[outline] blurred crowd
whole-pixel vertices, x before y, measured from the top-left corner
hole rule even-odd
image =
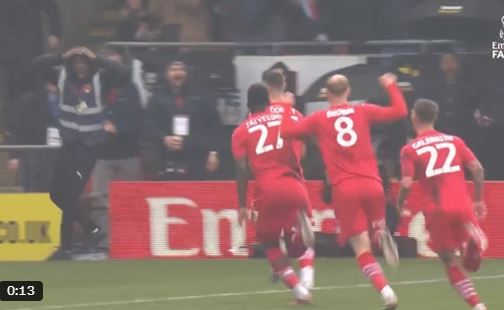
[[[100,75],[99,96],[106,110],[105,130],[107,139],[100,151],[93,186],[96,192],[105,192],[109,180],[182,180],[227,179],[233,176],[229,146],[229,135],[232,130],[216,106],[221,97],[215,89],[200,81],[201,77],[193,68],[199,66],[189,60],[177,59],[177,51],[171,53],[169,58],[155,63],[153,71],[162,72],[151,88],[145,87],[137,60],[126,59],[117,49],[105,48],[99,52],[106,61],[100,63],[88,54],[92,51],[81,47],[82,57],[65,58],[61,52],[63,31],[57,5],[53,0],[28,1],[22,0],[5,0],[0,2],[0,42],[8,42],[0,51],[0,89],[8,100],[3,127],[7,129],[6,143],[31,145],[58,144],[59,106],[62,100],[61,85],[66,77],[52,66],[65,64],[68,70],[88,76],[87,82],[74,86],[77,93],[89,92],[96,74],[113,69],[112,63],[120,64],[128,73],[126,78],[112,74]],[[278,41],[380,39],[404,37],[404,27],[399,27],[401,12],[422,0],[395,1],[391,0],[179,0],[121,0],[121,18],[114,37],[119,41]],[[498,164],[504,153],[504,147],[487,141],[498,140],[502,131],[504,111],[501,107],[500,66],[495,63],[487,67],[472,58],[465,59],[453,53],[446,53],[434,61],[430,68],[421,65],[414,69],[394,68],[415,87],[410,99],[424,97],[436,100],[441,106],[440,130],[464,137],[490,167],[490,178],[504,179],[504,165]],[[51,177],[51,153],[11,152],[8,169],[19,171],[25,191],[47,191]],[[58,63],[48,63],[41,55],[45,50],[61,57]],[[383,156],[395,158],[399,146],[395,146]],[[311,172],[308,164],[307,175],[320,175]]]
[[[122,12],[123,19],[117,30],[116,37],[117,41],[175,41],[204,42],[213,41],[258,42],[328,40],[350,40],[400,38],[405,35],[403,27],[398,27],[402,12],[421,0],[356,0],[352,1],[336,0],[173,0],[169,1],[157,0],[127,0]]]

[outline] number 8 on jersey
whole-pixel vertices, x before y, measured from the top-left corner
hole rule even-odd
[[[353,120],[350,117],[344,116],[337,118],[334,124],[334,127],[337,132],[337,136],[336,139],[339,145],[343,147],[350,147],[354,145],[357,141],[358,137],[356,132],[353,130],[354,124]]]

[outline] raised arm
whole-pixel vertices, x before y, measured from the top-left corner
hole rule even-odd
[[[465,144],[462,140],[457,140],[459,149],[462,159],[462,161],[465,167],[471,174],[473,179],[474,185],[474,189],[473,206],[475,211],[479,218],[485,218],[487,213],[486,206],[483,199],[483,191],[485,175],[484,168],[480,162],[474,154]]]
[[[390,106],[384,107],[372,104],[367,104],[364,109],[367,119],[372,123],[387,123],[396,121],[406,117],[408,113],[406,102],[402,93],[397,84],[397,78],[394,74],[388,73],[383,75],[379,79],[379,83],[388,93],[390,101]]]
[[[281,124],[280,133],[282,138],[287,139],[302,139],[307,138],[315,134],[315,120],[317,113],[311,115],[305,118],[296,121],[287,109],[285,109],[282,119]]]

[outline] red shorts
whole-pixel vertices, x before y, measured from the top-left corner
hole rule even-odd
[[[338,240],[342,245],[346,243],[348,239],[363,232],[375,229],[382,229],[385,225],[385,197],[382,184],[378,180],[367,178],[353,178],[344,180],[332,188],[332,205],[334,209],[339,228]]]
[[[426,228],[429,233],[430,238],[428,243],[431,249],[438,253],[444,251],[452,251],[461,249],[465,243],[469,240],[470,236],[469,232],[466,226],[473,224],[479,231],[480,229],[476,217],[470,208],[463,209],[449,212],[434,211],[434,212],[425,213],[426,223]]]
[[[309,200],[307,190],[304,182],[291,178],[283,178],[269,182],[260,188],[256,194],[256,198],[254,202],[254,208],[258,211],[258,216],[256,224],[256,232],[258,241],[263,242],[276,241],[280,238],[282,231],[289,232],[298,224],[298,214],[300,210],[306,209],[309,205]]]

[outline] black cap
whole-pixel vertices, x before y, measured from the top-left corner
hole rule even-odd
[[[247,93],[247,105],[249,109],[254,110],[252,109],[257,109],[261,107],[265,107],[269,105],[269,96],[267,88],[263,84],[259,83],[255,83],[250,86]]]

